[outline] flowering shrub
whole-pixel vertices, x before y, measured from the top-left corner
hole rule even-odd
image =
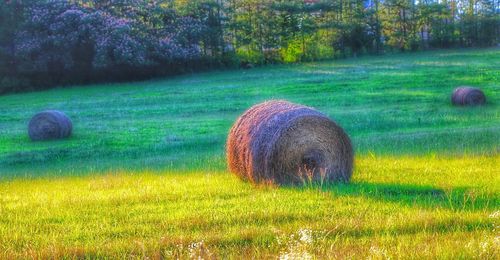
[[[199,45],[202,36],[205,32],[205,26],[198,21],[190,17],[179,17],[172,21],[161,30],[161,35],[157,43],[156,49],[157,57],[164,62],[169,62],[183,60],[191,60],[201,57],[201,51]]]
[[[135,32],[134,22],[124,18],[116,18],[99,11],[94,14],[101,22],[97,28],[95,28],[93,37],[92,37],[95,43],[96,53],[93,65],[96,68],[111,68],[122,65],[136,67],[136,66],[149,65],[150,63],[148,55],[148,43],[147,39],[144,35]]]
[[[127,5],[121,0],[118,6],[114,6],[112,1],[100,1],[77,4],[66,1],[39,1],[22,5],[23,20],[13,38],[13,55],[16,61],[17,72],[25,77],[32,78],[41,78],[34,75],[45,75],[45,81],[52,84],[67,81],[69,77],[93,78],[111,71],[118,75],[122,69],[128,69],[126,73],[154,68],[160,69],[171,63],[180,61],[187,62],[201,58],[200,40],[205,32],[203,24],[195,18],[178,16],[175,11],[168,9],[160,9],[151,2],[143,4]]]

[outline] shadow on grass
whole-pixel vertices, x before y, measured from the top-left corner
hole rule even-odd
[[[500,205],[500,198],[497,194],[478,191],[477,189],[466,187],[458,187],[447,189],[441,189],[429,186],[424,186],[397,184],[358,182],[358,183],[315,186],[323,191],[330,192],[335,196],[360,196],[376,200],[404,204],[408,206],[415,206],[429,208],[443,208],[455,210],[465,210],[469,211],[484,210],[498,210],[498,205]]]

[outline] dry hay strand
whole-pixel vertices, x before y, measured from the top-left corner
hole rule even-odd
[[[227,159],[229,170],[240,178],[255,184],[269,183],[274,184],[302,184],[308,182],[348,182],[352,174],[354,152],[349,138],[343,129],[325,115],[311,108],[281,100],[273,100],[253,106],[238,118],[230,130],[226,146]]]
[[[29,123],[28,130],[29,137],[34,141],[47,140],[59,139],[66,138],[70,136],[72,132],[72,122],[63,112],[54,110],[48,110],[35,114],[37,115],[33,116]]]
[[[458,106],[473,106],[482,105],[486,103],[486,98],[484,94],[480,89],[471,87],[457,87],[453,92],[451,99],[452,104]]]

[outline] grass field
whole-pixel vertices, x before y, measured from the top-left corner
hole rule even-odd
[[[337,61],[185,75],[171,79],[129,83],[75,87],[0,97],[0,258],[67,257],[164,258],[294,258],[467,258],[498,259],[500,255],[500,60],[500,49],[459,50],[367,57]],[[308,184],[303,187],[254,187],[235,178],[227,172],[224,160],[224,144],[228,130],[238,115],[251,105],[272,98],[281,98],[315,107],[337,121],[349,133],[357,152],[352,184],[328,186]],[[74,135],[68,140],[32,143],[27,136],[27,124],[33,113],[45,109],[61,109],[73,119]],[[458,85],[473,85],[483,88],[489,101],[486,106],[475,108],[451,107],[450,92]]]

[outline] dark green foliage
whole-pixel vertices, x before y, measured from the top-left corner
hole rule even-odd
[[[500,32],[500,2],[493,0],[436,1],[394,0],[341,0],[337,1],[315,0],[182,0],[141,1],[135,0],[25,1],[0,1],[0,94],[13,91],[41,89],[55,85],[87,83],[97,81],[133,80],[160,75],[168,75],[197,70],[230,66],[252,67],[257,64],[288,63],[319,60],[361,55],[367,53],[377,54],[386,51],[401,51],[459,47],[484,47],[498,45]]]

